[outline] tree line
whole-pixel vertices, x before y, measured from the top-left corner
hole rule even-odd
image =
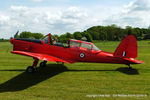
[[[41,39],[45,36],[41,33],[34,33],[25,31],[21,33],[19,33],[21,34],[16,37],[19,38],[26,38],[37,39]]]
[[[150,27],[146,28],[140,28],[138,27],[134,28],[130,26],[126,26],[125,28],[122,28],[118,26],[113,24],[114,25],[106,26],[95,26],[91,27],[86,30],[82,32],[75,32],[72,34],[68,32],[65,34],[58,36],[62,42],[66,41],[68,38],[72,38],[80,40],[83,38],[81,37],[86,37],[87,39],[87,41],[92,42],[94,40],[109,41],[119,41],[121,40],[128,35],[132,35],[131,34],[135,36],[137,40],[143,40],[150,39]]]
[[[70,38],[80,40],[85,40],[89,42],[92,42],[93,40],[110,41],[119,41],[121,40],[126,36],[131,34],[135,36],[137,40],[143,40],[150,39],[150,27],[146,28],[142,28],[136,27],[135,28],[130,26],[126,26],[125,28],[122,28],[114,24],[113,25],[105,26],[95,26],[91,27],[86,30],[82,32],[77,31],[79,32],[70,33],[68,32],[64,34],[60,35],[55,35],[51,34],[54,36],[61,42],[65,42],[69,40]],[[17,37],[22,38],[30,38],[37,39],[41,39],[45,36],[41,33],[34,33],[25,31],[23,32]]]

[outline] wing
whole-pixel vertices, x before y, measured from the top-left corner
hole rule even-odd
[[[49,55],[37,53],[26,52],[20,51],[12,51],[11,53],[23,55],[32,57],[42,60],[50,61],[54,62],[58,62],[69,63],[75,63],[75,61],[69,60],[64,59],[56,57]]]

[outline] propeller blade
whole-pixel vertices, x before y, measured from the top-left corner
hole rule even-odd
[[[18,35],[19,31],[18,30],[14,36],[14,39],[16,39]]]

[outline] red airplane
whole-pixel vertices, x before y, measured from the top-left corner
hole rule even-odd
[[[127,36],[126,38],[122,40],[122,41],[115,51],[116,52],[112,53],[106,52],[101,50],[92,43],[78,40],[70,39],[67,46],[62,45],[60,42],[56,42],[55,40],[49,32],[48,36],[47,34],[44,39],[40,40],[36,39],[20,38],[16,38],[18,34],[17,32],[16,35],[10,41],[13,45],[13,49],[12,53],[27,56],[33,57],[34,61],[32,66],[27,67],[26,71],[30,73],[34,72],[39,61],[39,60],[43,60],[44,61],[40,63],[41,68],[42,67],[46,66],[47,61],[55,62],[59,63],[60,61],[63,65],[65,63],[69,63],[71,64],[76,62],[80,62],[99,63],[106,63],[121,64],[125,64],[129,66],[129,69],[132,69],[132,67],[130,67],[130,64],[140,64],[145,62],[134,59],[137,57],[137,42],[134,36],[132,35]]]

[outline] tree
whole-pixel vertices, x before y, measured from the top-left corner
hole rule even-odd
[[[81,32],[74,32],[73,35],[75,39],[80,40],[82,37]]]
[[[87,28],[87,32],[91,35],[93,40],[99,40],[99,26],[94,26],[92,27],[88,29]]]
[[[99,40],[99,32],[94,32],[92,33],[93,37],[93,40]]]
[[[59,36],[55,34],[53,36],[57,38],[58,40],[59,38]]]
[[[66,38],[69,38],[67,39],[73,38],[73,35],[71,33],[67,32],[66,34]]]
[[[32,37],[34,37],[36,39],[42,39],[44,37],[42,33],[32,33]]]
[[[132,33],[132,27],[130,26],[126,26],[126,30],[125,28],[126,32],[126,35],[131,35]]]
[[[38,39],[42,39],[43,38],[43,34],[41,33],[34,33],[25,31],[23,32],[17,37],[22,38],[29,38]]]
[[[144,39],[150,39],[150,25],[147,30],[146,35],[145,34]]]
[[[100,34],[100,40],[107,40],[107,33],[105,31],[101,31]]]
[[[107,26],[94,26],[89,28],[83,32],[75,32],[72,34],[68,32],[64,34],[59,36],[57,35],[56,35],[59,40],[60,38],[60,41],[65,42],[69,39],[72,38],[78,39],[79,40],[83,38],[81,37],[86,37],[88,42],[89,41],[92,42],[92,40],[104,40],[115,41],[122,40],[125,36],[133,34],[131,35],[134,35],[138,40],[149,39],[150,39],[150,26],[147,28],[137,28],[139,27],[134,28],[130,26],[126,26],[125,28],[122,28],[114,24]],[[22,32],[19,37],[22,38],[32,38],[39,39],[44,36],[40,33],[34,33],[28,32],[24,31],[26,32]]]
[[[60,42],[65,43],[68,41],[68,37],[67,39],[66,34],[62,34],[61,36],[60,34],[59,40]]]
[[[85,37],[86,37],[88,42],[92,42],[93,40],[91,35],[87,32],[85,33]]]
[[[31,38],[32,37],[32,33],[30,32],[25,31],[23,32],[17,37],[22,38]]]

